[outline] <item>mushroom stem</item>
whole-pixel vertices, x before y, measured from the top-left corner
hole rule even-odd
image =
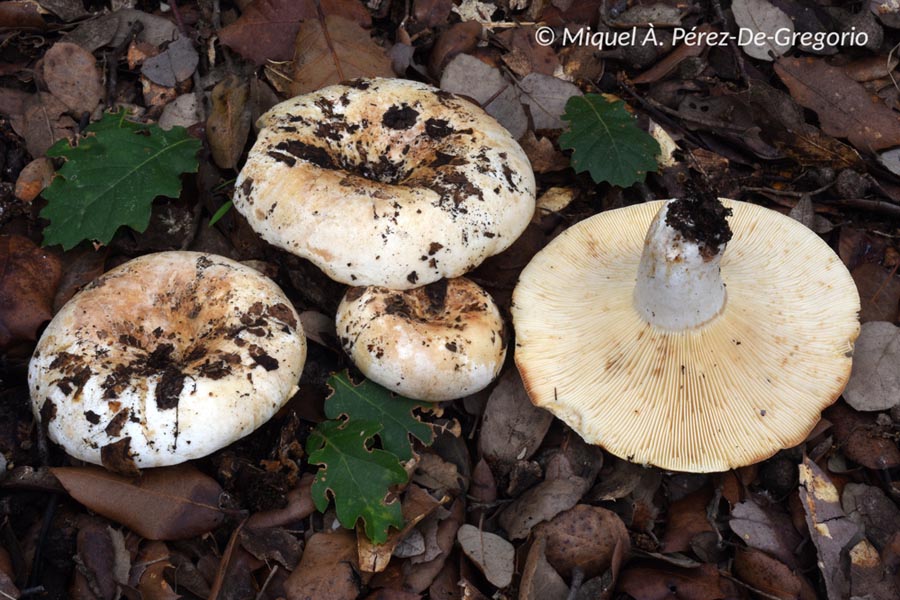
[[[731,212],[714,199],[699,200],[689,198],[668,201],[659,211],[649,227],[639,265],[634,296],[634,306],[642,317],[653,326],[668,330],[684,330],[699,327],[720,314],[725,305],[727,296],[719,265],[726,243],[732,236],[725,217]]]

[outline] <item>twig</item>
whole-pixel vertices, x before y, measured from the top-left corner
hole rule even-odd
[[[179,30],[181,34],[187,37],[187,30],[178,6],[176,0],[168,0],[168,3],[172,10],[172,12]]]
[[[801,198],[804,196],[812,196],[817,195],[826,191],[834,185],[834,181],[819,188],[808,191],[795,191],[781,190],[765,187],[743,187],[741,191],[764,193],[783,196]]]
[[[258,593],[255,598],[255,600],[261,600],[265,592],[267,587],[272,579],[279,569],[279,565],[276,564],[271,570],[269,574],[263,583]]]
[[[832,203],[847,207],[871,211],[894,217],[900,217],[900,206],[883,201],[878,200],[858,199],[838,199]]]
[[[108,69],[105,104],[108,109],[112,108],[117,84],[117,72],[119,59],[124,55],[131,43],[135,38],[144,28],[143,23],[139,20],[135,20],[131,25],[130,29],[121,43],[110,51],[105,54],[105,59]]]
[[[749,585],[735,578],[731,575],[723,570],[719,570],[720,575],[762,597],[772,600],[781,600],[782,597],[773,595]]]

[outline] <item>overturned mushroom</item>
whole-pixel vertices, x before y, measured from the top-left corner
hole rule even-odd
[[[260,133],[236,182],[234,205],[266,241],[313,262],[334,280],[357,286],[377,285],[397,289],[408,289],[463,274],[511,245],[529,223],[535,207],[535,181],[526,155],[509,133],[478,106],[430,86],[408,80],[368,79],[332,86],[280,103],[259,119]]]
[[[343,347],[366,377],[408,398],[431,401],[456,399],[481,390],[492,382],[502,366],[506,350],[503,322],[498,309],[489,295],[477,285],[464,278],[455,278],[408,291],[398,291],[380,287],[355,287],[348,290],[337,311],[337,331]]]
[[[34,413],[51,437],[74,457],[120,471],[175,464],[208,454],[252,432],[271,417],[296,391],[306,354],[305,339],[295,311],[278,286],[253,269],[222,257],[192,252],[166,252],[139,257],[103,275],[71,299],[51,321],[37,345],[28,374]]]
[[[801,442],[818,421],[822,410],[837,399],[849,378],[853,345],[858,333],[859,296],[848,271],[827,244],[801,224],[772,210],[724,199],[725,209],[713,198],[653,202],[605,212],[574,225],[543,249],[524,270],[514,294],[512,311],[517,341],[515,359],[532,401],[557,415],[585,438],[628,460],[675,470],[708,472],[754,463]],[[731,210],[730,231],[725,217]]]

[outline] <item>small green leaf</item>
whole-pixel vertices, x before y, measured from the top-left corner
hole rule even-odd
[[[427,445],[431,443],[433,435],[431,428],[412,415],[412,410],[422,405],[406,398],[394,396],[386,389],[368,380],[356,386],[350,381],[348,372],[331,375],[327,383],[332,391],[325,404],[325,412],[328,417],[334,419],[346,414],[352,423],[359,420],[370,420],[381,424],[383,428],[379,433],[383,449],[394,454],[401,460],[410,460],[413,456],[409,436],[412,435]]]
[[[160,196],[177,197],[181,190],[180,175],[185,172],[196,172],[198,166],[197,153],[201,146],[200,141],[187,135],[185,128],[175,127],[166,132],[157,126],[128,121],[123,111],[117,114],[106,113],[102,120],[87,127],[85,137],[74,148],[63,140],[46,151],[49,157],[64,157],[67,161],[43,195],[49,202],[40,215],[51,222],[44,231],[44,245],[60,244],[68,250],[83,240],[95,240],[108,244],[120,226],[126,225],[143,232],[149,223],[153,198]]]
[[[408,475],[396,456],[388,452],[370,448],[372,438],[381,431],[381,425],[372,421],[342,421],[330,420],[321,423],[309,436],[306,447],[310,463],[324,465],[318,472],[312,486],[312,498],[317,509],[323,512],[329,505],[329,495],[334,498],[337,516],[343,527],[354,528],[358,519],[364,520],[366,536],[375,543],[386,542],[388,527],[402,528],[404,521],[399,502],[386,503],[385,499],[391,486],[406,483]]]
[[[595,94],[569,97],[562,119],[570,122],[569,129],[559,137],[561,148],[573,150],[572,165],[576,172],[588,171],[595,182],[606,182],[623,187],[627,187],[646,178],[646,173],[657,169],[656,157],[660,151],[659,145],[654,138],[637,127],[635,119],[626,109],[623,101],[608,102],[603,96]]]
[[[217,210],[211,218],[208,224],[208,227],[213,227],[231,208],[233,204],[233,200],[228,200]]]

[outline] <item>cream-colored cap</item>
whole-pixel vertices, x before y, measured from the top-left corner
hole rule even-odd
[[[394,289],[408,289],[465,273],[510,246],[528,225],[535,208],[535,180],[526,154],[506,130],[479,107],[463,99],[424,84],[400,79],[364,79],[328,87],[278,104],[258,120],[261,130],[235,185],[234,206],[266,241],[313,262],[333,279],[354,286],[380,285]]]
[[[494,380],[502,367],[506,351],[503,319],[489,294],[466,278],[455,278],[408,291],[398,291],[380,287],[349,288],[337,311],[336,326],[343,348],[366,377],[403,396],[417,400],[438,401],[455,399],[480,391]]]
[[[598,214],[571,227],[542,250],[523,271],[513,297],[512,313],[516,337],[515,359],[532,402],[554,413],[590,442],[628,460],[674,470],[700,472],[720,471],[761,461],[779,450],[801,443],[819,419],[821,411],[837,399],[849,378],[853,345],[859,331],[857,290],[845,266],[823,240],[798,222],[772,210],[742,202],[722,200],[734,212],[729,221],[733,236],[719,262],[727,296],[720,312],[698,326],[677,331],[650,324],[635,306],[635,285],[648,228],[665,202],[651,202]]]
[[[50,437],[73,457],[117,470],[172,465],[209,454],[246,435],[267,421],[296,391],[306,356],[306,343],[296,311],[276,284],[251,268],[220,256],[190,252],[165,252],[139,257],[106,273],[73,297],[57,314],[43,333],[32,359],[28,376],[34,413],[47,429]]]

